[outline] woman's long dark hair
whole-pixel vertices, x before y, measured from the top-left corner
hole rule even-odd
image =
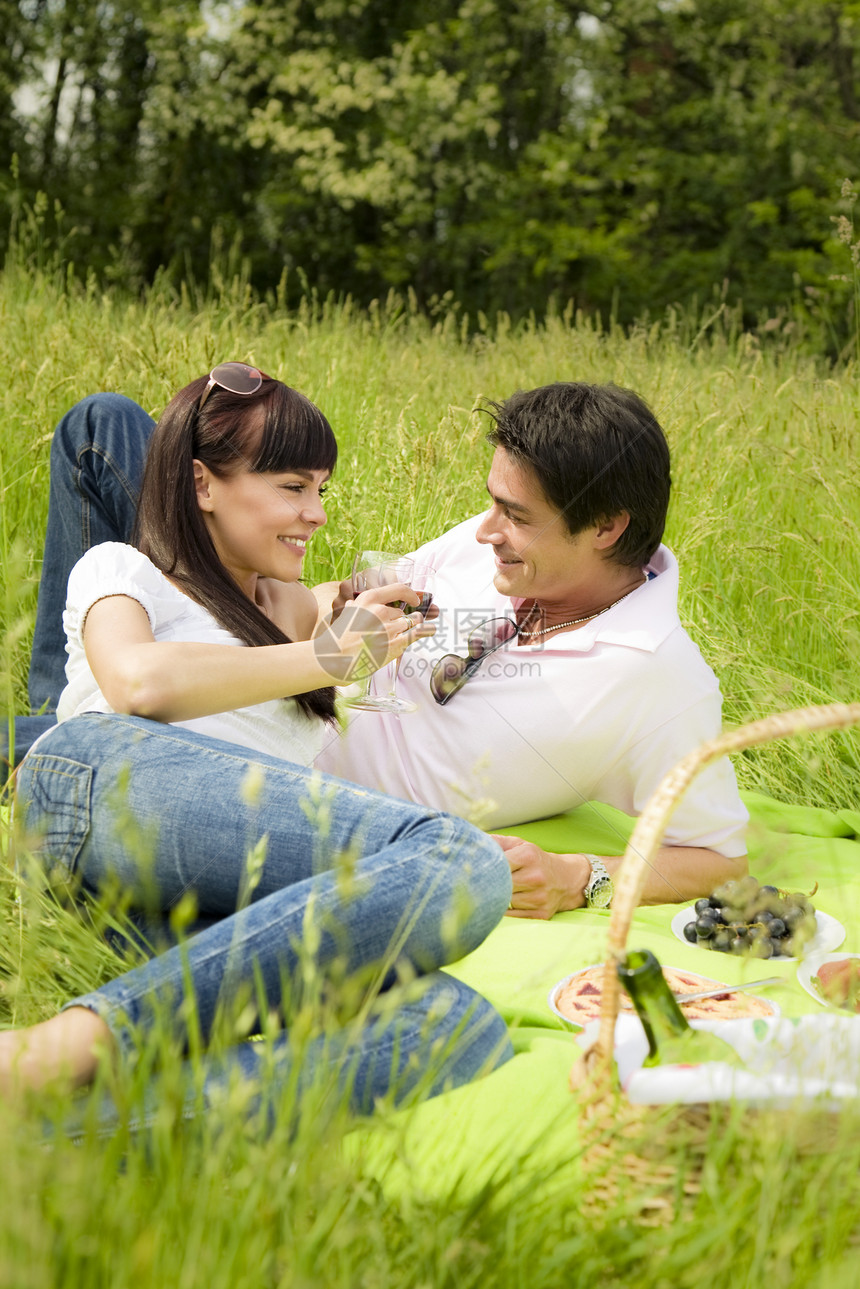
[[[207,384],[207,377],[201,377],[178,392],[166,408],[153,433],[148,450],[132,543],[192,598],[211,613],[219,625],[250,647],[292,642],[238,586],[219,559],[197,501],[193,465],[195,457],[220,478],[247,468],[254,472],[334,469],[338,448],[330,424],[316,406],[302,394],[279,381],[267,378],[253,395],[238,395],[215,385],[198,413],[198,406]],[[334,688],[327,687],[293,696],[305,714],[334,721]]]

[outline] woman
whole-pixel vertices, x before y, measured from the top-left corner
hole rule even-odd
[[[316,600],[299,582],[307,542],[326,520],[322,497],[337,456],[329,422],[303,395],[243,364],[225,363],[175,395],[151,437],[133,546],[112,542],[91,548],[72,570],[64,619],[69,655],[56,726],[37,740],[18,770],[16,810],[39,841],[46,862],[66,868],[88,893],[118,880],[143,915],[165,914],[191,891],[204,928],[190,940],[72,1003],[42,1026],[0,1035],[0,1084],[37,1086],[64,1074],[78,1085],[92,1080],[101,1051],[129,1057],[158,1012],[170,1010],[182,1041],[192,1023],[184,1001],[193,993],[202,1036],[209,1037],[225,1004],[256,986],[272,1008],[308,968],[342,979],[375,972],[375,989],[387,990],[399,975],[424,979],[400,1007],[377,1006],[366,1023],[312,1044],[308,1065],[332,1062],[356,1109],[368,1109],[379,1095],[401,1096],[420,1083],[432,1092],[463,1081],[511,1055],[501,1021],[485,1001],[437,969],[478,945],[507,908],[511,890],[508,864],[499,845],[462,821],[311,772],[323,725],[334,718],[333,680],[348,681],[361,661],[385,665],[433,627],[394,604],[416,605],[420,597],[405,584],[363,592],[350,612],[316,636]],[[227,1062],[252,1075],[259,1061],[259,1044],[235,1045]],[[277,1069],[294,1073],[287,1025]]]

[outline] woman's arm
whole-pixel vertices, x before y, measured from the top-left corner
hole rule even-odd
[[[362,632],[350,630],[348,622],[327,635],[324,652],[311,640],[287,644],[245,648],[219,644],[155,641],[145,609],[135,600],[125,595],[113,595],[97,601],[88,612],[82,636],[87,660],[102,693],[115,711],[167,722],[186,720],[293,695],[348,680],[351,665],[367,652],[368,624],[375,624],[373,653],[381,666],[398,657],[416,639],[433,633],[433,627],[406,617],[400,609],[382,603],[382,596],[396,592],[399,599],[420,598],[406,587],[396,586],[365,592],[360,596]]]

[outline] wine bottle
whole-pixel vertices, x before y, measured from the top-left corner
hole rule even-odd
[[[738,1066],[743,1064],[730,1044],[715,1035],[691,1027],[668,986],[659,962],[651,951],[631,951],[618,963],[617,972],[622,985],[631,998],[648,1040],[649,1052],[643,1063],[645,1067],[669,1064],[691,1065],[719,1061]]]

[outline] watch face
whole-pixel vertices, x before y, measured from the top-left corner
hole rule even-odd
[[[589,907],[602,909],[609,906],[614,892],[613,882],[609,876],[596,878],[587,895],[587,903]]]

